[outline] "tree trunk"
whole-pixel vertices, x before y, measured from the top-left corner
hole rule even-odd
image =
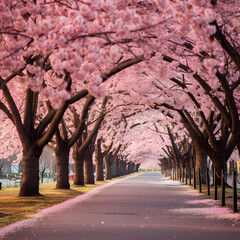
[[[76,149],[74,149],[74,155],[73,153],[74,161],[74,185],[84,186],[85,182],[84,184],[84,172],[83,167],[84,161],[84,157],[83,153],[76,151]],[[73,147],[76,148],[76,146]]]
[[[107,157],[108,156],[104,157],[105,171],[105,180],[109,180],[112,179],[111,166],[111,164]]]
[[[119,176],[123,176],[123,162],[121,159],[119,162]]]
[[[126,174],[130,174],[130,167],[131,169],[130,164],[131,163],[127,163],[126,168]]]
[[[195,167],[196,177],[196,181],[198,185],[198,173],[200,167],[201,177],[201,182],[204,184],[206,184],[206,177],[207,161],[207,156],[204,152],[203,150],[198,147],[195,148],[196,160]]]
[[[123,163],[123,175],[126,175],[127,173],[127,165],[125,160]]]
[[[92,155],[88,148],[87,148],[84,153],[84,182],[87,184],[95,184],[94,179],[94,170],[92,158]]]
[[[137,172],[137,164],[135,164],[134,168],[134,172]]]
[[[225,152],[216,152],[212,154],[211,158],[212,162],[212,165],[213,171],[216,167],[217,171],[217,175],[218,175],[217,179],[218,185],[221,185],[221,171],[225,169],[225,165],[226,161],[225,156]]]
[[[136,164],[134,168],[134,172],[138,172],[140,164]]]
[[[131,173],[134,173],[135,164],[133,163],[131,163]]]
[[[23,149],[22,166],[22,174],[20,191],[19,196],[33,196],[40,195],[39,192],[39,159],[42,152],[42,151],[43,150],[26,147],[26,149]]]
[[[70,189],[69,178],[68,180],[69,168],[69,151],[70,149],[62,145],[60,145],[55,151],[56,156],[57,168],[57,181],[56,188],[59,189]]]
[[[114,162],[115,162],[115,176],[113,177],[118,177],[119,175],[119,160],[116,159]]]
[[[122,174],[123,176],[126,175],[126,162],[124,160],[122,163]]]
[[[95,162],[96,166],[96,181],[104,181],[103,165],[103,158],[102,154],[96,154]]]

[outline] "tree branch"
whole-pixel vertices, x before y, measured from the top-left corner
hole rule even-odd
[[[20,114],[14,101],[9,91],[7,86],[5,84],[2,89],[4,96],[8,104],[9,108],[10,109],[12,118],[13,118],[14,124],[15,125],[20,139],[23,144],[28,144],[29,142],[28,138],[27,138],[23,124],[21,119]],[[3,84],[3,80],[1,76],[0,77],[0,84]]]
[[[13,123],[13,125],[14,123],[15,125],[14,120],[9,109],[6,107],[6,105],[1,102],[0,103],[0,108],[6,115]]]
[[[215,21],[211,24],[215,26],[216,26],[216,32],[213,36],[219,43],[223,49],[227,52],[230,57],[234,62],[239,71],[240,71],[240,56],[236,49],[233,48],[233,47],[226,38],[224,34],[222,32],[216,21]]]

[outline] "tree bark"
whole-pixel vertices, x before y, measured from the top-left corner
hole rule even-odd
[[[130,170],[131,172],[130,168],[131,169],[130,163],[127,163],[126,166],[126,174],[130,174]]]
[[[97,142],[95,150],[95,157],[96,173],[96,181],[104,181],[103,165],[103,161],[104,153],[101,152],[101,138],[97,140]]]
[[[132,161],[131,166],[131,173],[135,173],[134,172],[135,165]]]
[[[74,185],[84,186],[85,185],[84,180],[84,172],[83,167],[84,161],[84,157],[83,153],[76,150],[76,146],[75,144],[74,149],[75,147],[73,156],[74,160]]]
[[[96,181],[104,181],[103,165],[103,158],[101,154],[96,154],[95,162],[96,166]]]
[[[206,179],[205,174],[206,176],[207,162],[207,156],[205,152],[199,147],[195,147],[196,161],[195,166],[195,170],[197,177],[196,175],[197,185],[198,183],[198,172],[200,167],[201,177],[201,182],[204,184],[206,184]]]
[[[140,164],[136,164],[134,170],[134,172],[138,172]]]
[[[95,184],[94,179],[94,170],[92,158],[92,154],[89,148],[89,147],[85,150],[84,155],[84,182],[87,184]]]
[[[112,179],[111,166],[112,165],[107,156],[104,157],[105,171],[105,180],[109,180]]]
[[[115,178],[119,176],[119,160],[117,159],[115,159],[114,163],[115,161],[115,175],[114,176]]]
[[[68,180],[69,168],[69,148],[62,145],[61,144],[55,152],[56,153],[57,171],[57,181],[56,188],[59,189],[70,189],[69,178]]]
[[[39,159],[42,152],[42,150],[40,149],[36,149],[33,147],[28,147],[28,146],[23,149],[22,168],[22,174],[20,191],[19,196],[33,196],[40,195],[39,192]]]
[[[123,162],[121,159],[119,162],[119,176],[123,176]]]
[[[217,179],[218,185],[221,185],[221,171],[225,169],[226,160],[225,156],[225,152],[221,151],[222,152],[217,152],[213,153],[211,157],[210,157],[212,161],[212,165],[213,171],[216,167],[217,171],[217,175],[218,175]]]
[[[126,166],[126,161],[123,161],[122,166],[123,164],[123,175],[126,175],[127,174],[126,170],[127,164]]]

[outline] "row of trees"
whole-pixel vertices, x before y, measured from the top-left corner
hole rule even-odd
[[[123,157],[131,151],[133,157],[139,149],[139,138],[142,142],[141,151],[146,149],[145,145],[152,144],[151,148],[161,149],[155,135],[144,132],[135,132],[142,127],[151,128],[160,124],[168,126],[178,141],[182,141],[185,135],[194,146],[196,167],[204,165],[207,154],[211,158],[213,165],[220,171],[236,146],[240,150],[239,111],[239,72],[240,66],[239,41],[238,1],[185,0],[165,1],[112,1],[108,0],[86,1],[38,1],[18,2],[7,0],[1,6],[4,11],[1,20],[0,82],[1,86],[0,100],[1,120],[7,133],[2,134],[0,139],[6,139],[0,151],[4,155],[20,147],[22,149],[23,175],[20,196],[39,194],[38,184],[39,160],[43,147],[50,143],[56,154],[58,163],[58,171],[57,188],[68,188],[68,171],[69,153],[72,148],[75,162],[76,179],[74,184],[83,184],[83,161],[91,159],[98,132],[102,124],[103,133],[99,134],[103,139],[106,149],[113,143],[116,151],[119,144],[125,145],[134,140],[124,151]],[[90,160],[85,162],[86,172],[91,172],[92,165]],[[107,136],[111,129],[117,129],[115,138]],[[95,97],[100,98],[100,102],[92,107]],[[151,120],[142,120],[142,114],[147,114]],[[125,135],[125,141],[119,142],[119,135]],[[155,129],[160,135],[164,138],[160,130]],[[107,112],[112,118],[105,118]],[[111,111],[116,107],[119,111]]]
[[[1,16],[1,55],[0,76],[1,93],[0,97],[1,121],[5,125],[2,137],[6,142],[0,151],[6,156],[21,148],[23,153],[19,157],[22,161],[22,178],[20,192],[20,196],[39,195],[39,159],[43,149],[46,145],[50,144],[55,152],[57,160],[57,188],[69,188],[68,175],[68,168],[70,149],[73,149],[73,155],[75,171],[74,184],[84,185],[84,171],[86,182],[93,182],[93,171],[92,156],[98,131],[106,113],[107,97],[102,102],[102,106],[98,112],[97,107],[93,112],[92,124],[88,122],[89,110],[95,99],[94,95],[98,97],[104,96],[106,92],[105,88],[98,86],[101,82],[105,81],[113,75],[126,68],[143,60],[143,57],[131,57],[125,56],[123,60],[118,48],[114,48],[114,36],[123,37],[123,24],[127,21],[132,23],[132,28],[139,23],[138,15],[129,8],[127,12],[121,11],[112,7],[112,2],[106,1],[83,2],[79,1],[31,1],[25,2],[5,1],[0,5],[4,12]],[[101,156],[105,155],[107,170],[120,148],[116,147],[117,152],[109,152],[112,147],[108,147],[108,154],[98,149],[98,161],[101,165]],[[122,20],[121,24],[117,23],[115,19]],[[98,173],[103,169],[98,166]],[[15,127],[14,129],[9,121],[10,120]],[[109,18],[109,22],[102,21]],[[132,30],[125,27],[127,31]]]
[[[169,14],[170,18],[165,26],[168,30],[168,34],[161,28],[166,35],[158,36],[160,27],[151,29],[152,38],[159,39],[155,41],[166,40],[161,42],[166,49],[162,50],[159,45],[151,44],[156,53],[155,57],[149,59],[148,64],[142,63],[130,70],[132,78],[140,80],[137,88],[134,84],[134,79],[131,83],[133,87],[127,86],[124,90],[126,95],[133,91],[141,96],[137,103],[145,104],[165,114],[160,123],[166,126],[164,132],[154,129],[165,139],[166,149],[162,148],[166,155],[162,160],[172,158],[176,160],[171,167],[177,167],[184,164],[187,155],[191,163],[196,169],[200,168],[204,176],[208,156],[217,170],[219,175],[234,150],[239,148],[239,84],[240,41],[239,36],[239,24],[236,20],[239,13],[239,1],[190,1],[167,1],[161,4],[166,4],[171,10]],[[173,137],[179,145],[177,149],[176,143],[173,144]],[[170,128],[172,136],[168,136]],[[192,156],[188,155],[191,149]],[[189,143],[186,144],[186,138]]]
[[[231,4],[224,1],[219,1],[218,5],[212,3],[217,10],[216,13],[219,13],[221,7],[225,6],[223,15],[214,16],[210,24],[211,26],[216,27],[214,33],[210,35],[207,43],[196,46],[200,43],[184,37],[181,43],[174,42],[175,46],[174,53],[179,52],[184,55],[185,63],[176,61],[176,54],[175,57],[164,55],[163,60],[171,64],[176,63],[175,67],[179,70],[169,79],[173,84],[168,86],[168,90],[175,88],[174,92],[178,91],[188,96],[188,99],[179,98],[179,94],[177,95],[178,99],[171,98],[169,102],[160,103],[156,101],[155,108],[159,109],[161,105],[169,110],[169,117],[176,119],[176,114],[186,130],[193,150],[191,157],[188,152],[189,147],[183,147],[184,140],[180,142],[178,146],[173,142],[173,138],[178,137],[179,132],[174,134],[170,133],[168,128],[168,134],[171,140],[171,148],[166,151],[165,163],[169,158],[176,159],[169,168],[181,167],[177,163],[183,166],[186,155],[192,166],[192,159],[195,159],[195,169],[200,168],[203,176],[206,171],[207,155],[211,159],[213,168],[217,169],[219,176],[235,148],[239,150],[239,125],[239,85],[240,81],[239,74],[240,67],[239,40],[239,34],[230,33],[230,27],[227,21],[235,21],[235,13],[240,14],[237,9],[238,1],[231,2]],[[186,29],[189,29],[188,23],[185,18],[180,21]],[[230,6],[237,10],[230,17]],[[234,30],[239,32],[239,23]],[[181,107],[176,105],[182,100]],[[184,9],[177,9],[179,14]],[[201,51],[195,52],[199,47]],[[192,65],[197,64],[197,69]],[[197,35],[199,35],[200,29],[198,29]],[[209,42],[210,46],[206,46]],[[189,64],[191,60],[193,64]],[[165,159],[161,159],[162,163]],[[235,159],[237,161],[238,155]]]

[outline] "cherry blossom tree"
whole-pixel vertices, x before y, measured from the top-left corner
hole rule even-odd
[[[140,17],[134,9],[120,10],[112,6],[109,1],[84,2],[80,1],[53,1],[49,2],[41,1],[16,2],[5,0],[0,6],[4,13],[1,17],[1,27],[0,31],[1,37],[1,64],[0,68],[1,76],[0,80],[1,88],[1,111],[12,121],[16,128],[23,148],[23,173],[20,196],[38,195],[38,160],[45,145],[50,141],[56,130],[68,105],[87,95],[89,90],[94,96],[101,96],[107,92],[104,88],[99,87],[100,83],[108,78],[108,74],[92,73],[96,69],[101,70],[101,66],[111,67],[121,55],[118,47],[114,47],[112,41],[115,35],[117,40],[123,38],[125,33],[151,22],[142,22]],[[37,124],[36,120],[38,109],[38,100],[40,96],[44,99],[49,100],[54,108]],[[133,64],[143,60],[141,58],[135,57]],[[13,96],[13,91],[21,91],[17,96]],[[19,105],[25,102],[24,112]],[[124,24],[125,20],[132,24]],[[122,24],[115,20],[122,20]],[[15,97],[21,98],[18,102]]]
[[[189,126],[195,130],[190,132],[194,142],[196,131],[209,154],[221,156],[222,152],[211,152],[221,145],[227,148],[226,144],[239,146],[239,71],[240,67],[239,44],[239,29],[238,12],[239,1],[182,0],[166,1],[151,0],[147,1],[129,0],[113,1],[107,0],[87,1],[31,1],[23,2],[4,0],[0,5],[2,11],[0,33],[0,83],[1,87],[0,98],[1,121],[7,126],[14,125],[17,131],[14,133],[12,128],[8,138],[18,135],[18,142],[14,142],[13,149],[18,145],[23,148],[23,176],[20,195],[31,195],[38,194],[38,160],[43,148],[64,124],[63,117],[69,106],[90,93],[95,97],[105,96],[109,87],[109,94],[116,103],[132,104],[145,112],[150,108],[155,108],[167,102],[171,109],[165,110],[164,115],[180,114],[182,122],[178,121],[179,125],[185,124],[190,136]],[[137,126],[125,131],[126,143],[130,138],[131,130],[137,131],[143,126],[134,118],[131,126]],[[136,154],[138,144],[131,144],[126,150],[126,155],[131,152],[129,159]],[[43,101],[49,101],[53,108],[44,112],[41,106]],[[153,110],[149,115],[153,123],[158,120]],[[153,142],[146,137],[144,144]],[[123,142],[115,141],[115,148]],[[212,132],[220,128],[221,134]],[[201,122],[195,122],[197,118],[201,117]],[[211,115],[211,111],[216,111],[215,116]],[[229,128],[232,134],[228,139]],[[129,67],[138,63],[137,67]],[[204,131],[200,123],[204,123]],[[111,76],[111,81],[106,81]]]
[[[208,95],[215,107],[220,113],[222,118],[221,122],[223,127],[223,139],[215,141],[215,150],[219,149],[223,146],[226,147],[226,137],[229,126],[233,137],[230,139],[229,146],[231,150],[234,146],[234,142],[238,144],[236,133],[231,129],[235,129],[239,120],[238,111],[238,98],[234,91],[238,88],[239,68],[239,53],[238,47],[239,38],[238,34],[233,34],[232,39],[229,29],[228,20],[236,21],[236,17],[238,11],[230,13],[229,5],[224,1],[219,1],[219,5],[209,1],[171,1],[168,6],[165,0],[165,2],[171,16],[177,20],[169,31],[174,33],[168,41],[169,45],[165,45],[168,51],[164,51],[160,52],[150,60],[150,68],[160,75],[159,82],[165,78],[179,84],[179,79],[183,78],[182,85],[185,85],[185,80],[187,83],[187,89],[192,95],[192,101],[198,95],[204,100],[203,94]],[[162,100],[166,102],[166,95],[175,109],[181,109],[179,102],[171,100],[172,96],[171,92],[165,90],[165,95],[162,94]],[[195,101],[196,107],[202,110],[207,106],[202,100],[200,104]],[[202,115],[206,130],[210,134],[209,124],[204,116]],[[234,1],[229,4],[233,9],[237,9],[238,1]],[[211,133],[210,138],[205,139],[205,143],[209,142],[214,143]],[[161,65],[159,72],[155,70],[151,66]],[[215,159],[214,155],[223,156],[220,150],[219,153],[210,154]],[[238,32],[239,24],[236,24],[235,31]],[[178,70],[178,75],[172,71],[174,69]],[[168,65],[164,64],[163,61],[172,63]],[[220,28],[222,22],[226,23]],[[223,143],[220,148],[219,142]],[[225,10],[225,14],[220,14]],[[199,91],[200,87],[204,91]],[[158,89],[163,89],[158,86]],[[220,170],[223,167],[219,166]]]
[[[112,147],[113,142],[108,146],[104,148],[104,151],[102,151],[102,137],[101,137],[97,139],[97,142],[95,150],[95,157],[96,175],[96,181],[102,181],[104,180],[103,165],[103,161],[104,157],[108,154]]]

